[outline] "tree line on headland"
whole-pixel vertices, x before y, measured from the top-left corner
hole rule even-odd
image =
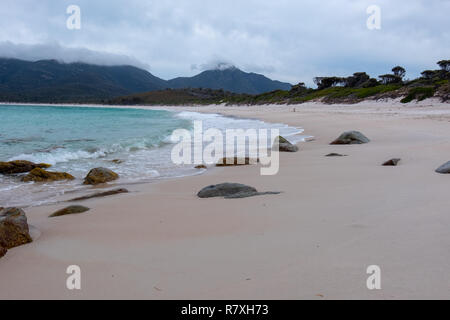
[[[392,73],[380,75],[377,79],[371,77],[365,72],[357,72],[348,77],[317,77],[313,79],[318,88],[309,88],[302,82],[295,85],[289,90],[279,90],[255,95],[230,93],[223,90],[216,90],[201,88],[170,89],[110,99],[107,103],[112,104],[134,105],[141,104],[168,104],[172,105],[193,104],[216,104],[220,103],[253,105],[260,104],[293,104],[319,100],[325,103],[356,103],[365,100],[373,100],[402,98],[401,103],[408,103],[415,100],[420,101],[433,97],[439,98],[442,102],[450,101],[450,60],[442,60],[437,63],[440,68],[435,70],[426,70],[421,73],[421,77],[411,80],[405,80],[406,70],[401,66],[396,66],[392,69]]]

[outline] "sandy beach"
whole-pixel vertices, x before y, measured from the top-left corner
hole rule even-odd
[[[84,214],[49,219],[48,215],[68,204],[63,203],[26,209],[29,224],[33,226],[34,243],[9,250],[6,256],[0,259],[0,299],[325,299],[450,299],[450,235],[449,190],[450,176],[434,173],[435,168],[450,160],[450,105],[428,100],[420,104],[402,105],[396,102],[366,103],[354,105],[325,105],[314,103],[301,105],[236,107],[230,106],[187,107],[182,110],[222,114],[280,123],[303,128],[305,134],[314,136],[314,140],[299,144],[300,152],[280,154],[280,172],[274,176],[260,176],[259,165],[208,169],[205,174],[147,184],[126,186],[131,193],[79,202],[92,209]],[[260,191],[282,191],[280,195],[269,195],[242,199],[199,199],[195,194],[204,186],[224,182],[237,182],[254,186]],[[372,140],[363,145],[333,146],[328,144],[346,130],[359,130]],[[66,289],[66,268],[70,265],[80,265],[82,272],[82,290]],[[382,290],[368,290],[366,268],[376,264],[381,268]],[[392,158],[402,158],[398,167],[382,167],[381,163]],[[348,155],[344,157],[324,157],[332,151]]]

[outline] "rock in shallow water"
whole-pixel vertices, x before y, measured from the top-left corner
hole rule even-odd
[[[32,239],[29,233],[29,229],[25,213],[22,209],[16,208],[7,208],[0,211],[0,247],[3,247],[4,249],[8,249],[28,243],[32,242]]]
[[[363,144],[368,143],[371,141],[369,139],[360,132],[358,131],[347,131],[349,132],[345,132],[339,136],[336,140],[331,143],[331,145],[337,145],[356,144]]]
[[[95,185],[113,181],[119,178],[119,175],[111,170],[106,168],[94,168],[89,172],[84,181],[84,184],[93,185]]]
[[[20,179],[24,182],[46,182],[55,181],[70,180],[74,180],[75,178],[71,175],[67,173],[63,172],[50,172],[40,168],[35,168],[25,176]]]
[[[450,174],[450,161],[446,163],[441,166],[437,169],[436,170],[437,173],[446,174]]]
[[[236,183],[221,183],[223,184],[211,185],[204,188],[198,192],[197,196],[201,198],[223,197],[226,199],[230,199],[243,198],[261,195],[274,194],[278,194],[281,192],[259,192],[254,188],[250,186],[245,185]]]
[[[278,136],[275,141],[272,147],[272,149],[277,150],[278,148],[279,152],[296,152],[298,151],[298,147],[297,146],[292,144],[287,140],[281,136]]]
[[[47,168],[51,167],[51,165],[42,163],[40,164],[36,164],[32,162],[23,160],[14,160],[16,161],[4,162],[0,162],[0,174],[13,174],[24,173],[29,172],[36,168]]]
[[[74,206],[70,206],[63,209],[57,211],[49,216],[50,217],[56,217],[73,214],[78,214],[86,212],[90,210],[89,208],[83,206],[75,205]]]

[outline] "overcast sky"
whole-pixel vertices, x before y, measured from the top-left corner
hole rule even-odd
[[[245,71],[261,73],[275,79],[296,83],[302,81],[312,84],[313,76],[337,75],[344,76],[357,71],[365,71],[374,76],[389,72],[392,67],[399,64],[407,69],[409,77],[415,77],[424,69],[437,68],[435,62],[442,59],[450,59],[450,0],[243,0],[69,0],[0,0],[0,55],[31,60],[54,58],[68,62],[77,61],[108,64],[132,64],[147,69],[155,75],[165,79],[193,75],[220,62],[232,63]],[[67,7],[73,4],[81,7],[81,30],[70,30],[66,28]],[[369,30],[365,24],[369,16],[365,10],[374,3],[381,8],[381,30]]]

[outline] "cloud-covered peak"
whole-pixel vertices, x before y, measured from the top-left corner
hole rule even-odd
[[[63,63],[71,63],[80,62],[90,64],[109,66],[118,65],[130,65],[145,69],[149,69],[149,65],[142,63],[136,59],[125,55],[116,54],[96,51],[85,48],[76,48],[64,47],[57,43],[41,44],[15,44],[9,41],[0,42],[0,58],[12,58],[29,61],[48,60],[56,60]]]

